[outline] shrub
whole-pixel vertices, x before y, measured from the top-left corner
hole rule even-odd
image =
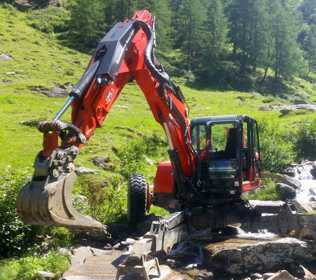
[[[263,162],[262,166],[262,170],[268,170],[272,172],[280,172],[284,164],[290,163],[294,161],[294,157],[293,144],[290,140],[290,134],[288,134],[293,132],[287,132],[284,130],[282,128],[270,125],[266,121],[260,122],[260,144],[261,158]]]
[[[96,179],[95,177],[88,176],[83,179],[83,192],[84,196],[88,199],[88,210],[86,214],[90,215],[102,223],[106,224],[114,221],[123,214],[126,208],[125,206],[126,202],[126,191],[122,187],[122,180],[118,176],[114,176],[105,180],[101,178]]]
[[[70,234],[68,230],[63,228],[50,227],[34,226],[25,224],[18,218],[16,210],[16,199],[19,192],[24,185],[31,180],[31,175],[29,170],[23,171],[17,168],[7,167],[0,166],[0,257],[8,257],[24,255],[32,250],[36,250],[38,252],[42,252],[52,248],[65,247],[69,246],[73,238],[73,234]]]
[[[4,257],[17,254],[25,248],[25,241],[36,234],[37,228],[24,224],[18,217],[16,211],[16,198],[20,190],[31,178],[28,171],[23,171],[9,167],[0,166],[0,256]]]
[[[148,164],[145,160],[145,155],[152,156],[157,156],[159,147],[164,147],[167,143],[154,133],[152,136],[146,139],[142,137],[138,137],[132,140],[126,145],[122,148],[118,150],[117,155],[120,158],[121,162],[119,169],[120,174],[126,179],[128,179],[129,175],[135,173],[144,173],[145,168]]]
[[[297,156],[304,159],[315,160],[316,160],[316,120],[314,119],[305,119],[299,130],[297,134],[297,138],[295,144],[295,150],[297,154]]]
[[[27,24],[34,28],[43,32],[48,33],[53,33],[51,32],[58,33],[66,31],[67,31],[68,26],[67,25],[67,21],[69,16],[69,12],[66,10],[62,8],[56,7],[48,7],[50,8],[39,10],[31,10],[26,17]]]

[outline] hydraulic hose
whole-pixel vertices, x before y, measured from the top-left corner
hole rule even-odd
[[[146,65],[155,79],[162,83],[167,83],[165,84],[171,85],[171,80],[170,82],[169,75],[165,72],[160,72],[156,67],[154,63],[155,58],[153,48],[154,50],[154,38],[155,40],[154,32],[150,26],[144,22],[140,21],[139,20],[139,25],[143,27],[145,32],[148,39],[144,55],[144,57]]]
[[[153,30],[149,25],[144,22],[140,21],[138,21],[139,25],[143,28],[146,34],[148,40],[145,51],[144,56],[144,58],[146,65],[150,71],[153,77],[159,81],[161,83],[163,83],[167,85],[171,88],[175,87],[174,86],[170,80],[169,75],[164,71],[160,72],[157,68],[155,64],[159,63],[157,59],[154,54],[155,35]],[[200,168],[200,165],[199,158],[196,153],[192,152],[192,153],[194,157],[198,163],[198,168]],[[190,162],[192,175],[194,174],[193,167],[192,169],[193,163],[191,162],[191,158],[190,156]],[[190,148],[188,145],[188,141],[186,144],[189,154],[190,152]],[[197,181],[198,179],[199,181],[200,176],[198,171]],[[182,99],[185,103],[185,98],[183,97],[179,99]],[[163,69],[162,65],[160,64],[159,66]],[[191,148],[194,152],[194,149],[191,145]],[[182,115],[180,113],[180,120]]]

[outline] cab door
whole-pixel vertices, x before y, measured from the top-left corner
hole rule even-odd
[[[259,186],[261,182],[260,165],[261,160],[260,159],[260,150],[259,141],[258,126],[256,120],[252,118],[249,118],[246,120],[247,126],[247,173],[250,176],[246,179],[249,179],[249,185],[244,187],[243,189],[245,190],[250,189],[250,188]]]

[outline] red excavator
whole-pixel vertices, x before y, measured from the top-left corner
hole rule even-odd
[[[117,23],[99,43],[82,77],[72,90],[69,99],[53,120],[39,123],[38,130],[43,133],[43,150],[37,154],[34,164],[34,173],[32,181],[24,186],[17,199],[18,216],[26,223],[37,225],[54,225],[77,229],[99,230],[105,228],[102,224],[77,212],[71,204],[71,191],[76,179],[73,162],[96,128],[101,126],[110,109],[127,82],[135,80],[143,92],[156,121],[162,125],[168,140],[170,161],[158,164],[152,195],[143,174],[134,174],[130,176],[128,191],[128,217],[132,223],[140,221],[152,203],[168,210],[171,214],[158,222],[153,222],[150,231],[140,240],[136,242],[130,255],[119,267],[117,277],[129,271],[137,271],[149,280],[148,271],[155,266],[159,274],[158,260],[150,257],[152,252],[162,251],[169,252],[174,244],[185,238],[194,230],[205,228],[220,228],[238,222],[246,229],[268,228],[283,233],[297,229],[301,229],[302,225],[316,224],[314,216],[300,214],[293,204],[281,202],[272,204],[252,203],[241,200],[242,192],[259,186],[261,182],[258,128],[256,120],[248,115],[235,115],[194,118],[190,124],[188,117],[189,112],[180,88],[173,83],[154,53],[155,41],[155,19],[149,12],[142,10],[136,12],[131,20]],[[71,123],[64,122],[59,119],[71,105],[72,109]]]

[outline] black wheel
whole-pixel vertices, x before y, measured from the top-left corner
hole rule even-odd
[[[146,177],[142,174],[133,174],[129,176],[128,191],[128,219],[131,224],[137,223],[143,220],[144,220],[147,207],[147,186],[145,178]]]

